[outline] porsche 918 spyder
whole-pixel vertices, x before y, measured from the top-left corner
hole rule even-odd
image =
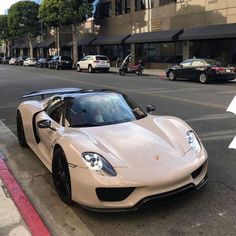
[[[63,88],[59,89],[41,90],[23,96],[27,98],[41,96],[43,100],[27,100],[22,102],[17,109],[17,132],[19,144],[24,147],[29,146],[51,172],[55,188],[59,196],[65,203],[69,204],[75,201],[86,208],[94,210],[131,210],[136,209],[153,199],[159,199],[181,193],[186,190],[200,188],[207,182],[207,153],[196,133],[183,120],[169,116],[155,116],[150,113],[156,109],[153,105],[148,105],[146,113],[134,102],[122,92],[104,89],[86,90],[74,88]]]

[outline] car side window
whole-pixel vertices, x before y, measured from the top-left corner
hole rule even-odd
[[[191,64],[193,60],[187,60],[179,64],[183,67],[187,67],[191,66]]]
[[[64,101],[59,98],[56,98],[52,100],[49,104],[45,111],[51,119],[53,119],[55,122],[60,123],[60,121],[61,121],[63,117],[64,105]]]
[[[196,67],[200,67],[202,65],[200,60],[196,60],[192,61],[192,62],[191,66]]]

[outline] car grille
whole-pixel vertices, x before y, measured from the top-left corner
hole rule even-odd
[[[121,201],[125,199],[133,192],[135,188],[133,187],[127,187],[123,188],[97,188],[96,191],[97,197],[102,201]]]

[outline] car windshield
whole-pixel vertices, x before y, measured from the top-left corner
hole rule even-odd
[[[146,114],[131,100],[126,96],[122,94],[114,93],[96,93],[92,94],[83,94],[79,97],[73,98],[68,102],[66,109],[66,119],[69,127],[87,127],[108,125],[127,122],[137,120],[146,117]]]
[[[108,58],[104,56],[96,56],[96,60],[108,60]]]

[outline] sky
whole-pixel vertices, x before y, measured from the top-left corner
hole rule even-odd
[[[7,14],[7,9],[9,9],[11,5],[21,0],[0,0],[0,15]],[[35,0],[35,2],[40,2],[39,0]]]

